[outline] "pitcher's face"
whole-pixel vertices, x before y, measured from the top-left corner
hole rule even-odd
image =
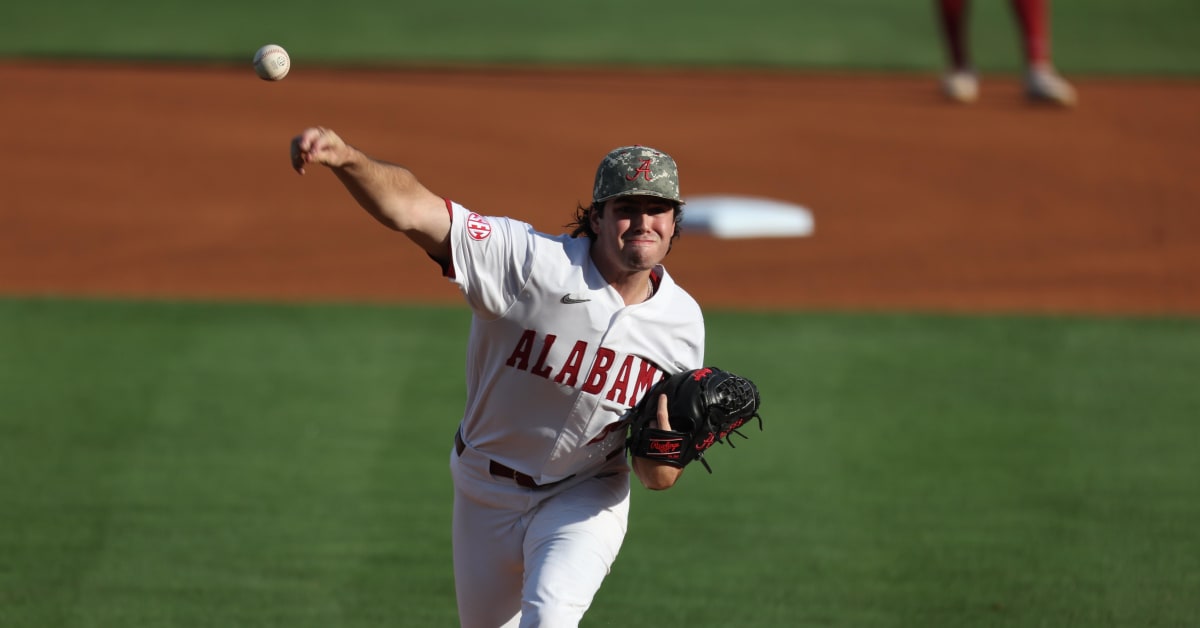
[[[601,212],[590,217],[593,229],[597,236],[593,247],[596,260],[601,267],[611,265],[614,270],[632,272],[649,270],[662,261],[668,253],[675,230],[675,203],[658,197],[636,195],[619,197],[606,201]]]

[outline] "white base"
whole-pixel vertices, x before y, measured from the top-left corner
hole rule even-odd
[[[681,225],[684,232],[704,233],[720,238],[806,237],[814,233],[814,221],[810,210],[799,205],[772,199],[738,196],[724,196],[712,195],[685,198],[684,215]]]

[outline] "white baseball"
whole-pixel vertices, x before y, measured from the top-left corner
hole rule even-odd
[[[291,65],[289,56],[285,49],[275,44],[269,44],[262,47],[255,53],[253,64],[257,74],[262,80],[277,81],[282,79],[288,74]]]

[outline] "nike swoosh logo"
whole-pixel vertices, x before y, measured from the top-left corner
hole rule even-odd
[[[587,298],[578,298],[573,295],[569,293],[564,295],[560,300],[561,303],[566,304],[574,304],[586,302],[591,300]]]

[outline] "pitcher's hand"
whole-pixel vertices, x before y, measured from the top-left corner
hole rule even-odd
[[[320,164],[333,168],[340,167],[346,163],[353,150],[334,132],[323,127],[310,127],[292,139],[290,147],[290,154],[292,166],[299,174],[304,174],[306,165],[312,163]]]

